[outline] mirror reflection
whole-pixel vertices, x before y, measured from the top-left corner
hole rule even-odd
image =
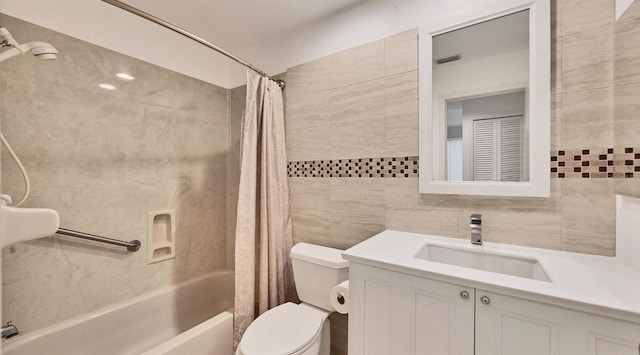
[[[442,135],[442,168],[434,180],[463,181],[528,181],[528,119],[527,98],[529,71],[529,9],[439,35],[433,37],[433,107],[435,140]]]
[[[525,176],[523,160],[525,146],[523,142],[525,95],[524,90],[518,91],[464,99],[454,99],[446,101],[447,133],[447,176],[449,181],[523,181]]]

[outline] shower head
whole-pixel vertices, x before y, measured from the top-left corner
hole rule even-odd
[[[1,53],[0,54],[0,62],[4,61],[19,55],[29,52],[38,58],[46,60],[57,60],[58,50],[49,43],[38,41],[20,44],[16,41],[8,30],[4,28],[0,28],[0,47],[13,47]]]

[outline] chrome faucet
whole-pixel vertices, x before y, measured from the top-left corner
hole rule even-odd
[[[1,331],[1,335],[3,339],[8,339],[19,334],[19,332],[16,326],[11,323],[13,322],[9,321],[8,321],[5,326],[3,326]]]
[[[481,218],[481,214],[471,214],[470,218],[471,238],[471,243],[477,245],[482,245],[482,237],[481,222],[482,224]]]

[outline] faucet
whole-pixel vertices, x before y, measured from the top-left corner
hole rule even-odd
[[[8,321],[5,326],[3,326],[1,331],[1,335],[3,339],[8,339],[19,334],[19,332],[16,326],[11,323],[13,322],[9,321]]]
[[[481,222],[482,224],[481,218],[481,214],[471,214],[470,218],[471,238],[471,243],[477,245],[482,245],[482,237]]]

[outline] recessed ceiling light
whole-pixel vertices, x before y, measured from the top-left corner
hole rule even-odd
[[[116,76],[121,79],[127,81],[131,81],[135,79],[132,75],[125,73],[117,73]]]
[[[104,84],[99,84],[99,87],[106,90],[116,90],[116,87],[110,84],[102,83]]]

